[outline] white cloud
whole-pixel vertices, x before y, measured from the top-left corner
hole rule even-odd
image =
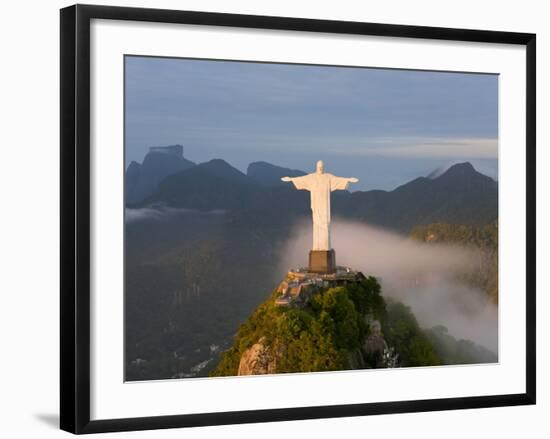
[[[498,138],[457,137],[374,137],[346,135],[340,136],[297,135],[293,136],[279,135],[272,136],[257,136],[240,142],[239,146],[244,149],[254,149],[261,145],[264,150],[272,150],[291,152],[299,150],[313,153],[349,156],[371,156],[397,158],[463,159],[498,159]],[[227,147],[232,146],[229,141]]]
[[[405,139],[393,138],[388,139],[381,139],[380,144],[372,147],[363,149],[363,154],[368,155],[376,155],[394,157],[443,158],[463,157],[478,158],[498,158],[498,140],[495,138],[407,138]],[[355,153],[361,153],[359,149]]]

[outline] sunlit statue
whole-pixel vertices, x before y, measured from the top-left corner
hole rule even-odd
[[[334,253],[331,248],[330,235],[330,223],[331,219],[330,198],[330,192],[337,190],[346,190],[350,183],[356,183],[359,179],[352,177],[353,178],[338,177],[324,171],[324,165],[323,161],[319,160],[316,165],[316,172],[300,177],[283,177],[281,180],[285,182],[292,182],[297,190],[308,190],[310,193],[313,224],[313,246],[310,255],[310,268],[314,271],[334,271]],[[315,261],[324,257],[328,258],[326,263],[317,264]],[[313,264],[312,257],[314,258]]]

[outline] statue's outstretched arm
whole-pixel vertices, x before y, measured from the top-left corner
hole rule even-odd
[[[348,190],[349,184],[351,183],[355,183],[359,181],[357,178],[353,177],[347,178],[349,177],[341,177],[331,176],[331,180],[330,189],[332,193],[332,191],[341,190]]]
[[[295,188],[299,190],[310,190],[311,183],[310,182],[310,176],[308,175],[303,175],[305,176],[291,177],[286,176],[281,178],[282,181],[287,182],[292,182]]]

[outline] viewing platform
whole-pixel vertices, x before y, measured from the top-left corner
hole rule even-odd
[[[311,296],[322,289],[346,285],[350,283],[356,283],[366,279],[362,272],[353,270],[348,267],[337,266],[333,273],[318,273],[310,271],[306,268],[293,269],[289,270],[285,279],[279,285],[277,289],[279,295],[276,300],[276,304],[280,306],[289,306],[291,305],[300,307],[305,305]]]

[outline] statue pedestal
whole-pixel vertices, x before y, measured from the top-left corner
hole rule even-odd
[[[335,252],[332,248],[331,250],[311,250],[309,254],[309,271],[315,273],[334,273],[336,270],[335,256]]]

